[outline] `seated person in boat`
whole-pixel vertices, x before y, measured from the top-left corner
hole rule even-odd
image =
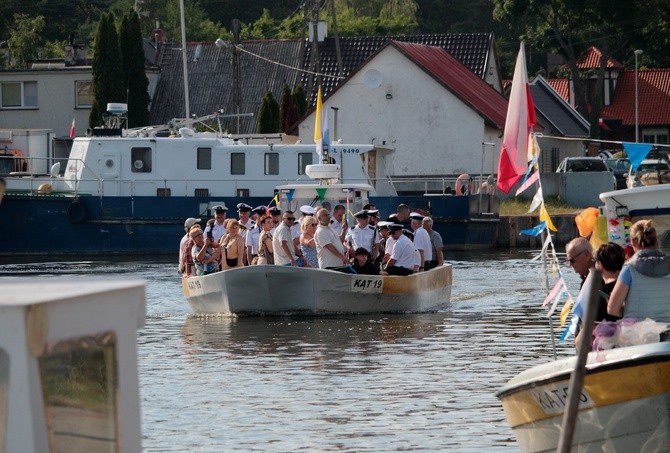
[[[348,264],[348,260],[344,246],[338,235],[331,226],[329,211],[321,207],[316,214],[316,218],[319,224],[314,234],[314,238],[317,252],[317,257],[319,268],[324,269],[341,267]]]
[[[648,318],[660,322],[670,322],[670,304],[668,300],[668,293],[670,289],[670,256],[658,250],[658,239],[655,227],[651,220],[640,220],[633,225],[630,232],[630,240],[635,253],[623,267],[609,299],[608,306],[608,314],[641,320]]]
[[[600,291],[599,305],[596,316],[595,321],[607,321],[614,322],[622,317],[619,316],[607,314],[607,306],[609,298],[616,283],[619,274],[625,262],[625,252],[622,246],[612,242],[600,245],[595,253],[595,268],[602,272],[603,282]]]
[[[352,266],[357,274],[372,275],[379,275],[379,270],[369,259],[367,250],[363,248],[358,248],[355,252],[354,262]]]
[[[273,221],[270,216],[262,215],[258,221],[258,225],[260,225],[261,230],[258,241],[258,257],[257,264],[274,264],[273,246],[272,241],[273,243],[272,235],[270,232],[273,227]]]
[[[400,224],[391,224],[389,227],[392,238],[394,242],[390,257],[383,269],[382,275],[408,275],[412,274],[416,261],[415,248],[413,242],[403,234],[403,226]]]
[[[193,245],[194,244],[189,235],[190,229],[195,226],[200,227],[199,223],[202,219],[188,218],[184,225],[185,233],[180,242],[179,257],[179,273],[187,277],[191,275],[193,266],[193,260],[190,251]]]
[[[407,229],[403,229],[403,235],[409,239],[414,245],[415,250],[414,253],[414,259],[413,274],[418,272],[423,271],[423,267],[421,267],[422,257],[421,253],[417,248],[414,239],[415,239],[413,231]]]
[[[221,239],[222,256],[223,268],[225,270],[242,267],[244,266],[244,257],[246,248],[244,239],[240,233],[240,223],[235,219],[228,219],[226,226],[226,233]]]
[[[581,279],[580,289],[582,287],[593,265],[593,249],[588,240],[582,237],[578,237],[570,241],[566,246],[566,257],[569,264],[579,275]]]
[[[347,245],[349,256],[353,257],[355,253],[355,250],[361,247],[367,250],[372,260],[375,260],[379,252],[379,237],[375,228],[369,225],[369,216],[366,210],[362,210],[354,214],[357,224],[350,229],[348,231],[345,238],[345,244]]]
[[[311,267],[318,268],[319,266],[317,257],[317,253],[314,234],[315,234],[317,226],[317,221],[313,215],[308,215],[302,218],[301,223],[300,249],[305,259],[310,265]]]
[[[219,270],[219,265],[218,261],[220,257],[221,248],[212,249],[213,238],[208,236],[205,238],[203,231],[198,228],[192,228],[189,232],[189,236],[193,240],[194,244],[191,250],[192,257],[195,265],[196,275],[200,276],[209,274]]]
[[[292,211],[285,211],[282,216],[282,221],[276,229],[273,236],[273,247],[275,264],[297,267],[310,267],[306,261],[301,259],[302,252],[296,251],[291,232],[291,228],[295,221],[295,217]]]

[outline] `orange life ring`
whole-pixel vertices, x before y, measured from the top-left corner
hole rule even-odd
[[[455,186],[456,195],[460,196],[467,195],[471,194],[471,187],[470,174],[464,173],[457,178]]]

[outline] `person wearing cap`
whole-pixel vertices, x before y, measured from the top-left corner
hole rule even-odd
[[[189,251],[193,244],[188,245],[191,241],[189,235],[189,231],[194,225],[198,225],[201,219],[191,218],[187,218],[184,224],[185,233],[180,242],[179,253],[178,272],[190,277],[191,271],[189,264],[193,264]]]
[[[391,253],[389,259],[383,268],[382,275],[409,275],[413,273],[415,262],[415,248],[413,243],[403,233],[403,226],[400,224],[391,224],[389,227],[391,235],[394,241]]]
[[[259,239],[261,228],[258,222],[261,216],[265,215],[266,211],[266,206],[259,206],[251,210],[253,225],[246,233],[245,242],[247,257],[247,262],[251,264],[256,264],[255,261],[257,261]]]
[[[309,205],[302,205],[299,209],[301,214],[299,219],[296,219],[291,229],[291,232],[295,247],[298,248],[300,244],[301,228],[301,224],[303,219],[307,216],[313,216],[315,213],[315,208]]]
[[[437,231],[433,230],[433,221],[431,217],[425,216],[422,221],[423,227],[429,235],[432,248],[432,260],[426,262],[425,271],[436,267],[441,267],[444,261],[443,254],[443,241],[441,235]]]
[[[317,250],[317,259],[319,264],[319,268],[323,269],[340,267],[349,263],[344,246],[340,238],[330,226],[330,215],[327,209],[321,208],[316,212],[316,217],[319,224],[314,236]]]
[[[270,233],[274,235],[276,228],[280,225],[282,213],[280,209],[276,206],[275,206],[268,209],[269,212],[273,222],[273,226],[270,231]]]
[[[413,211],[410,215],[411,221],[411,227],[413,231],[414,241],[415,248],[419,251],[420,259],[419,271],[425,271],[426,262],[432,260],[432,246],[430,237],[426,230],[422,227],[423,215]]]
[[[255,224],[255,223],[251,218],[252,210],[253,208],[247,204],[243,203],[238,203],[236,207],[238,211],[238,215],[240,228],[240,234],[246,244],[248,234]],[[245,251],[243,260],[245,265],[250,265],[251,261],[250,260],[251,253],[247,251],[247,247],[245,244]]]
[[[344,243],[344,239],[347,232],[348,226],[345,214],[346,209],[344,205],[339,204],[334,207],[331,218],[330,222],[330,226],[336,234],[340,237],[340,241]]]
[[[364,209],[354,214],[357,224],[348,231],[345,238],[345,243],[348,247],[349,253],[350,256],[354,256],[355,250],[360,247],[365,248],[370,253],[370,257],[373,261],[376,259],[379,252],[379,237],[377,236],[375,228],[368,224],[368,213]]]
[[[367,210],[366,208],[366,212],[367,212],[369,217],[368,221],[370,226],[375,227],[379,219],[379,211],[376,209],[371,209]]]
[[[209,274],[219,270],[219,262],[221,251],[221,247],[215,249],[211,247],[213,239],[205,237],[203,231],[198,228],[191,228],[189,235],[194,243],[191,250],[191,254],[195,265],[196,275],[200,276]]]
[[[285,211],[282,217],[282,221],[275,231],[272,240],[275,264],[280,265],[289,265],[295,267],[309,267],[308,263],[303,261],[298,259],[301,257],[301,252],[296,252],[296,250],[291,233],[291,228],[295,221],[295,217],[292,211]]]
[[[377,258],[374,263],[380,268],[388,261],[388,249],[389,241],[392,242],[393,241],[390,237],[389,225],[393,222],[383,221],[379,221],[377,224],[377,230],[380,238],[379,249],[379,253]]]
[[[214,219],[209,220],[205,229],[205,234],[211,230],[213,239],[217,244],[226,231],[225,222],[227,215],[227,208],[224,204],[212,207],[212,211],[214,212]]]

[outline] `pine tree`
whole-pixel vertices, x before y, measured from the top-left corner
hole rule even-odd
[[[113,13],[109,13],[102,16],[96,33],[92,69],[92,75],[94,99],[89,119],[89,127],[93,128],[103,124],[103,115],[106,111],[107,103],[114,102],[124,102],[126,98],[124,83],[124,74],[121,64],[118,35],[115,28]]]
[[[124,81],[127,92],[128,106],[128,127],[139,127],[149,125],[149,115],[148,108],[150,101],[148,93],[148,81],[145,70],[144,54],[139,17],[135,11],[131,11],[125,15],[121,24],[119,35],[119,41],[120,53],[125,76]]]
[[[274,97],[271,91],[267,91],[263,98],[259,112],[257,132],[260,133],[275,133],[280,131],[279,106]]]
[[[307,110],[307,102],[305,92],[302,85],[298,85],[294,90],[292,95],[293,97],[296,113],[298,118],[302,118],[305,114]]]
[[[291,134],[294,132],[293,128],[298,119],[298,115],[297,115],[293,97],[290,88],[285,82],[282,88],[282,93],[280,109],[280,131],[287,134]]]

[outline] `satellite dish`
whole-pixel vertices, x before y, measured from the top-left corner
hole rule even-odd
[[[382,75],[378,70],[374,69],[369,69],[363,74],[364,83],[367,87],[371,89],[378,88],[381,84],[383,79]]]

